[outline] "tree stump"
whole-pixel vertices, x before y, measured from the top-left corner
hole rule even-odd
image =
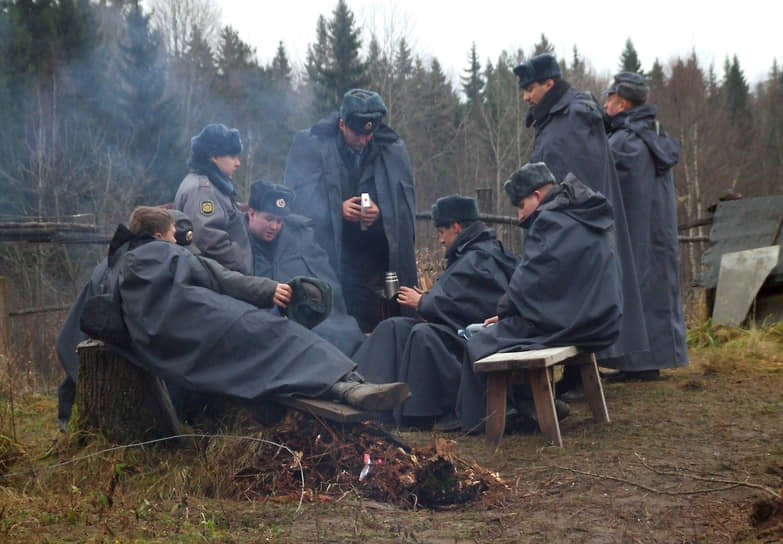
[[[80,430],[101,432],[108,440],[117,443],[128,443],[149,440],[182,433],[182,425],[177,417],[164,382],[135,365],[101,342],[94,340],[86,340],[78,344],[79,366],[75,400],[78,410],[75,427]]]

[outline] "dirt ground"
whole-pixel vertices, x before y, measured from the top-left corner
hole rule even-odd
[[[506,434],[497,452],[489,452],[481,437],[458,433],[438,434],[428,430],[389,429],[408,444],[427,448],[438,438],[448,439],[455,456],[495,473],[503,483],[500,492],[488,493],[466,504],[431,509],[366,499],[356,474],[344,476],[353,482],[347,492],[342,487],[306,493],[299,508],[299,494],[286,493],[218,500],[215,484],[193,482],[207,477],[194,466],[207,466],[213,451],[206,449],[194,458],[160,446],[101,453],[56,431],[54,398],[34,395],[16,399],[12,419],[19,456],[0,479],[0,542],[161,542],[462,543],[574,542],[666,543],[783,542],[783,344],[778,340],[736,350],[692,349],[690,366],[664,372],[660,381],[604,385],[612,424],[594,425],[585,402],[573,402],[571,415],[560,424],[565,448],[552,447],[540,434]],[[75,462],[55,468],[49,466],[70,459]]]

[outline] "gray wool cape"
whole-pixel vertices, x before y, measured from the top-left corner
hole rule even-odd
[[[283,283],[290,281],[294,276],[310,276],[326,281],[331,286],[333,302],[331,312],[326,319],[311,330],[336,346],[344,353],[350,357],[364,341],[365,337],[354,317],[350,316],[347,312],[341,286],[325,252],[315,241],[312,220],[303,216],[292,214],[284,217],[282,228],[276,239],[271,243],[260,240],[250,233],[251,247],[253,251],[253,273],[257,276],[264,276]]]
[[[61,428],[66,429],[71,416],[74,400],[79,361],[76,349],[79,343],[88,337],[80,328],[80,319],[88,299],[95,295],[108,292],[117,280],[118,266],[109,267],[109,258],[104,258],[93,270],[90,278],[83,288],[70,310],[56,337],[56,352],[61,365],[66,375],[58,387],[58,422]],[[271,307],[277,281],[266,278],[250,278],[240,273],[227,269],[215,261],[198,255],[198,261],[210,275],[213,287],[223,294],[242,300],[258,307]],[[198,252],[197,248],[188,245],[189,252]]]
[[[634,258],[636,264],[650,348],[649,351],[632,353],[622,358],[616,368],[628,370],[649,370],[688,365],[684,315],[681,297],[679,271],[679,249],[675,189],[672,169],[679,159],[680,143],[662,132],[656,120],[657,107],[653,105],[640,105],[611,117],[609,121],[609,143],[613,154],[623,196]]]
[[[118,289],[121,302],[122,316],[132,341],[129,346],[114,346],[117,351],[142,368],[187,391],[224,395],[247,400],[254,400],[270,395],[299,395],[313,397],[323,394],[329,387],[355,368],[355,364],[331,344],[297,323],[220,292],[220,285],[204,262],[184,248],[172,243],[154,240],[133,247],[133,241],[117,244],[109,257],[109,269],[116,274],[110,289]]]
[[[316,241],[326,250],[333,268],[341,279],[342,231],[343,227],[342,206],[342,180],[348,175],[337,147],[338,123],[337,111],[309,128],[298,132],[295,136],[287,158],[285,173],[285,184],[297,193],[292,208],[294,212],[311,218],[314,223]],[[396,272],[401,285],[412,286],[417,285],[417,272],[415,254],[415,202],[413,176],[406,146],[396,133],[385,124],[381,124],[373,138],[373,145],[378,146],[378,155],[372,165],[364,169],[362,179],[373,176],[377,195],[377,200],[389,249],[389,269]]]
[[[486,413],[486,378],[473,372],[473,362],[493,353],[570,345],[595,351],[605,348],[615,342],[619,334],[623,304],[619,265],[613,235],[614,224],[610,206],[604,196],[588,188],[570,174],[546,195],[538,207],[523,223],[526,232],[521,259],[510,281],[505,298],[506,310],[499,321],[472,334],[467,342],[457,402],[457,414],[464,429],[469,431],[478,428]]]
[[[622,284],[624,299],[623,316],[620,335],[616,342],[598,355],[604,366],[615,366],[617,362],[613,358],[635,352],[646,351],[649,347],[635,263],[633,257],[624,204],[606,134],[602,110],[590,94],[568,87],[564,94],[533,124],[535,131],[534,147],[529,162],[544,162],[553,173],[557,181],[562,181],[569,172],[590,188],[604,195],[610,202],[615,223],[615,236],[622,274]]]
[[[417,318],[396,317],[382,321],[354,356],[358,370],[367,380],[379,382],[403,381],[409,384],[412,395],[393,415],[399,423],[403,417],[435,417],[452,412],[455,406],[465,342],[457,333],[458,329],[478,320],[482,320],[494,314],[498,299],[504,294],[517,263],[517,258],[507,250],[497,238],[494,230],[478,220],[461,232],[445,253],[447,267],[434,284],[421,298],[417,310]]]

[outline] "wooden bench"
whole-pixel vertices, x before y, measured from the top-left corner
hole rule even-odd
[[[509,384],[526,382],[531,386],[539,427],[543,434],[559,447],[563,446],[558,420],[555,409],[552,379],[553,369],[555,365],[579,366],[585,393],[585,397],[596,421],[601,422],[610,422],[602,387],[594,354],[580,351],[574,346],[568,346],[543,349],[493,354],[475,362],[473,366],[475,372],[487,374],[487,417],[485,425],[487,444],[496,449],[499,444],[505,429],[506,403]]]
[[[285,406],[296,409],[327,420],[339,423],[356,423],[372,419],[375,413],[362,411],[346,404],[340,403],[330,400],[313,398],[293,397],[276,397],[276,401]]]

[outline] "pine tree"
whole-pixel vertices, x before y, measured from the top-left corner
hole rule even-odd
[[[376,36],[372,36],[368,48],[368,53],[366,58],[368,82],[369,88],[374,90],[380,94],[385,100],[388,100],[393,84],[393,72],[392,61],[388,58],[388,54],[382,50],[381,46]]]
[[[259,175],[266,179],[282,179],[287,153],[293,134],[293,127],[301,125],[292,119],[295,113],[295,101],[297,97],[292,84],[292,69],[283,42],[280,40],[274,57],[269,65],[264,69],[266,85],[253,96],[258,109],[257,115],[259,122],[254,131],[258,131],[261,144],[256,151],[256,163],[254,174]]]
[[[350,89],[365,87],[367,81],[366,66],[359,57],[359,51],[361,47],[360,31],[356,26],[353,14],[344,0],[338,0],[338,4],[333,13],[333,17],[328,26],[330,42],[333,55],[333,67],[332,76],[338,100]]]
[[[18,0],[0,4],[0,116],[3,120],[3,130],[0,134],[0,154],[5,160],[4,174],[0,179],[1,209],[8,211],[57,215],[70,208],[85,190],[85,185],[71,184],[72,177],[63,169],[50,175],[43,167],[52,168],[56,163],[56,158],[67,158],[65,150],[57,147],[60,135],[65,128],[75,131],[65,144],[90,155],[79,166],[83,166],[95,156],[94,150],[83,144],[90,134],[83,131],[100,131],[98,119],[100,109],[97,105],[104,79],[103,59],[88,58],[97,39],[91,4],[83,0],[40,1]],[[26,130],[32,125],[41,129],[36,131]]]
[[[620,57],[619,67],[619,71],[624,72],[635,72],[644,75],[638,55],[629,36],[625,43],[625,47]]]
[[[481,74],[481,66],[479,60],[475,41],[471,47],[468,57],[468,66],[465,70],[465,75],[461,77],[462,85],[462,89],[467,101],[468,106],[481,102],[481,95],[484,84]]]
[[[591,82],[587,72],[587,66],[576,45],[574,45],[572,49],[572,56],[570,65],[564,67],[562,71],[563,75],[568,81],[573,86],[580,89],[585,90],[588,84]]]
[[[416,177],[416,198],[418,202],[430,203],[440,196],[459,191],[455,167],[457,160],[455,156],[454,134],[459,115],[459,100],[457,94],[443,71],[437,58],[433,58],[428,67],[419,61],[415,64],[410,94],[407,102],[416,108],[415,115],[408,116],[407,123],[400,131],[410,151],[411,164]],[[395,131],[401,128],[395,123]]]
[[[410,77],[413,72],[413,59],[411,50],[406,41],[405,38],[401,38],[395,55],[394,64],[394,70],[396,77],[404,80]]]
[[[186,43],[185,54],[187,63],[199,78],[205,78],[211,82],[217,74],[214,54],[209,44],[201,32],[199,28],[194,26],[191,30],[189,39]]]
[[[308,46],[306,65],[306,71],[311,84],[310,88],[313,95],[313,109],[317,116],[331,110],[331,106],[333,102],[332,96],[327,85],[326,73],[329,67],[329,49],[327,23],[323,15],[319,15],[316,26],[316,41]]]
[[[662,66],[657,57],[653,64],[648,78],[651,90],[654,92],[663,88],[666,83],[665,75]]]
[[[203,126],[212,120],[210,98],[217,79],[217,69],[214,54],[209,44],[204,37],[199,27],[193,26],[184,47],[184,51],[179,56],[171,58],[171,72],[174,76],[172,84],[172,95],[179,96],[182,129],[180,138],[185,141],[191,137]]]
[[[360,31],[355,24],[354,16],[344,0],[339,0],[329,22],[320,16],[316,28],[317,36],[316,43],[309,48],[307,62],[307,72],[311,81],[315,86],[315,110],[320,114],[336,109],[339,105],[345,92],[353,88],[361,88],[366,86],[368,82],[367,65],[358,57],[361,45]]]
[[[275,81],[286,82],[286,85],[290,85],[292,74],[292,70],[282,39],[278,45],[275,57],[274,57],[269,71]]]
[[[553,43],[552,45],[542,32],[540,39],[538,43],[534,45],[533,56],[539,55],[544,53],[553,54],[555,49]]]
[[[778,66],[777,60],[773,58],[773,64],[769,73],[767,80],[760,85],[758,96],[759,119],[760,123],[759,131],[761,147],[758,151],[760,176],[763,181],[765,194],[778,194],[783,192],[783,74]]]
[[[723,88],[724,93],[728,110],[733,117],[743,116],[747,114],[749,110],[748,106],[749,98],[749,87],[736,55],[734,55],[731,63],[726,59]]]
[[[176,122],[176,103],[165,95],[167,71],[162,40],[160,33],[152,29],[149,15],[144,13],[137,2],[128,11],[126,17],[126,34],[120,45],[122,69],[117,84],[117,99],[120,116],[118,122],[125,135],[126,168],[132,182],[142,184],[143,197],[147,203],[166,201],[173,196],[182,173],[182,145],[178,137],[179,129]]]

